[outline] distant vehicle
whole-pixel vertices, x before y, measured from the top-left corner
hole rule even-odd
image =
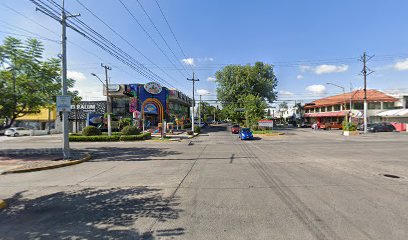
[[[232,133],[234,134],[238,134],[240,131],[240,126],[236,124],[234,125],[232,125],[231,130]]]
[[[241,128],[239,135],[239,138],[242,140],[251,140],[253,139],[253,135],[251,130],[249,129],[251,128]]]
[[[320,125],[320,129],[328,130],[335,129],[342,129],[342,124],[337,122],[330,122],[328,123],[321,123]]]
[[[357,130],[362,131],[364,131],[364,124],[361,124],[357,126]],[[372,123],[368,123],[367,125],[367,129],[368,129],[374,125]]]
[[[396,130],[394,126],[392,124],[384,122],[385,123],[377,123],[373,124],[369,127],[367,127],[367,130],[371,132],[392,132]]]
[[[202,123],[197,123],[197,125],[201,128],[205,127],[207,124],[204,122],[200,122]]]
[[[307,122],[302,122],[300,125],[301,128],[311,128],[312,124]]]
[[[31,135],[31,130],[27,128],[21,127],[12,127],[14,128],[10,128],[5,131],[5,135],[8,136],[12,136],[16,137],[26,135]]]

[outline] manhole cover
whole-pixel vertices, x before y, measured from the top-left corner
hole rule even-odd
[[[401,177],[396,175],[390,174],[383,174],[384,178],[385,177],[397,179],[401,178]]]

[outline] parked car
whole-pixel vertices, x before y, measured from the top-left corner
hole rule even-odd
[[[253,135],[251,130],[249,129],[251,128],[241,128],[239,135],[239,138],[242,140],[251,140],[253,139]]]
[[[240,126],[236,124],[234,125],[232,125],[231,130],[232,133],[234,134],[238,134],[240,131]]]
[[[373,132],[392,132],[396,130],[395,128],[392,124],[384,122],[385,123],[377,123],[373,124],[369,127],[367,129],[368,131]]]
[[[357,126],[357,130],[362,131],[364,131],[364,124],[361,124]],[[367,129],[368,129],[374,125],[370,123],[367,124]]]
[[[14,128],[10,128],[5,131],[5,135],[8,136],[12,136],[16,137],[26,135],[31,135],[31,130],[27,128],[21,127],[12,127]]]
[[[202,123],[197,123],[197,125],[201,128],[202,128],[208,125],[204,122],[200,122]]]
[[[328,123],[322,123],[320,124],[320,128],[325,130],[338,129],[342,129],[342,123],[334,122],[330,122]]]
[[[300,125],[301,128],[311,128],[312,124],[307,122],[302,122]]]

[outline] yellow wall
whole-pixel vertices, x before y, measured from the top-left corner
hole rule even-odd
[[[17,118],[16,120],[29,121],[48,121],[48,108],[42,108],[39,113],[29,113],[22,117]],[[56,115],[56,109],[54,108],[52,108],[50,114],[50,119],[51,121],[55,121],[57,116]]]

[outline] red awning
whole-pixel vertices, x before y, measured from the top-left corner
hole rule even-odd
[[[319,113],[306,113],[305,112],[304,117],[343,117],[347,115],[346,112],[321,112]]]

